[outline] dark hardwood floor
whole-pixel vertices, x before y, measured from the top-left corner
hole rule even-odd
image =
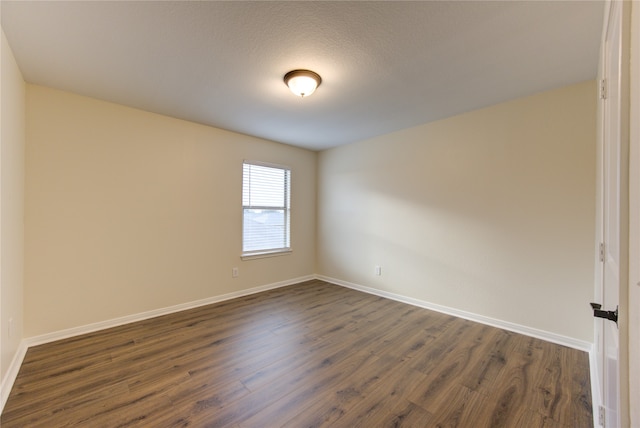
[[[0,420],[2,428],[79,426],[86,427],[281,427],[592,427],[588,356],[584,352],[322,282],[312,281],[39,346],[29,349]]]

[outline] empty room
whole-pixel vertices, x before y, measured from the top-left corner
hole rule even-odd
[[[482,427],[640,427],[640,35],[640,5],[624,1],[0,1],[2,33],[0,99],[0,425],[4,427]]]

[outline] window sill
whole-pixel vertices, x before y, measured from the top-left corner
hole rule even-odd
[[[264,258],[281,256],[286,255],[290,255],[293,251],[290,249],[286,249],[282,250],[278,250],[253,253],[244,253],[240,256],[242,260],[248,260]]]

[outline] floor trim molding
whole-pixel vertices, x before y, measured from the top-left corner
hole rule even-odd
[[[177,312],[191,309],[232,299],[262,292],[315,279],[314,275],[306,276],[260,286],[194,301],[131,315],[81,326],[32,337],[26,339],[28,347],[34,346],[101,330],[152,318]]]
[[[19,371],[27,351],[28,345],[24,339],[20,343],[4,377],[0,386],[0,415],[3,410]]]
[[[597,384],[595,354],[591,343],[545,331],[536,329],[505,321],[495,319],[401,295],[321,275],[309,275],[301,277],[256,287],[154,310],[72,328],[23,339],[20,343],[19,347],[0,386],[0,414],[4,408],[27,351],[30,347],[122,325],[228,300],[307,281],[317,279],[348,288],[431,310],[533,337],[561,345],[584,351],[589,353],[592,391],[592,399],[594,414],[594,427],[597,422],[596,414],[599,404],[599,388]]]
[[[589,356],[590,378],[593,421],[593,427],[600,427],[599,418],[599,409],[602,404],[600,398],[601,391],[597,375],[597,362],[595,358],[595,345],[592,343],[532,328],[509,322],[495,319],[456,309],[439,305],[393,293],[317,274],[316,278],[330,283],[405,303],[477,322],[521,334],[587,352]]]
[[[163,308],[103,321],[23,339],[20,343],[19,347],[0,386],[0,415],[3,410],[27,351],[30,347],[85,334],[118,326],[190,309],[262,292],[311,280],[316,279],[314,274],[247,289]]]
[[[331,283],[349,288],[416,306],[480,323],[536,338],[583,351],[589,353],[592,348],[592,343],[550,332],[529,327],[464,311],[397,294],[329,277],[322,275],[316,275],[316,278]]]

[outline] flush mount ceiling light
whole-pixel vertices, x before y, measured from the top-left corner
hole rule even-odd
[[[285,83],[294,94],[301,97],[305,97],[311,95],[320,84],[322,81],[321,77],[315,72],[308,70],[294,70],[285,74],[284,79]]]

